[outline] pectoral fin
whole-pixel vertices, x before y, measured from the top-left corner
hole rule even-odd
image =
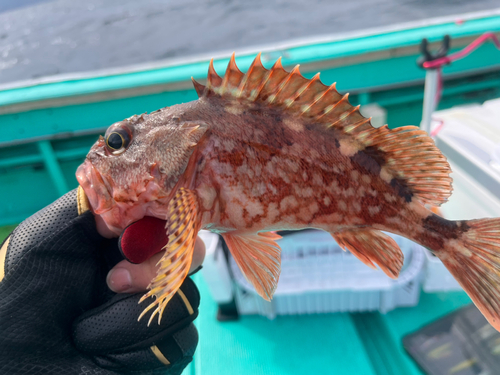
[[[187,275],[191,264],[196,237],[200,226],[200,220],[198,212],[198,200],[196,195],[193,191],[183,188],[179,188],[175,195],[169,203],[168,211],[167,230],[169,241],[165,248],[165,253],[158,263],[160,267],[157,272],[157,276],[153,280],[149,286],[149,292],[142,297],[140,303],[151,296],[155,296],[156,300],[145,309],[139,317],[139,320],[150,310],[156,306],[156,308],[151,315],[148,326],[157,313],[159,324],[165,307],[183,282]]]
[[[375,263],[390,277],[394,279],[398,277],[400,271],[403,265],[403,260],[404,256],[399,247],[393,239],[385,234],[377,230],[365,229],[357,229],[359,230],[345,231],[331,234],[340,247],[347,249],[361,261],[370,267],[376,269]]]
[[[226,233],[222,235],[229,249],[237,264],[247,279],[254,287],[260,296],[269,301],[270,301],[276,289],[281,269],[281,250],[279,246],[275,241],[282,237],[269,231],[265,233],[239,235],[239,234]]]

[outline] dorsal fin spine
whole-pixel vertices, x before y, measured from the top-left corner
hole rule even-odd
[[[360,105],[359,105],[355,107],[352,110],[346,114],[345,113],[340,115],[338,120],[329,126],[333,126],[349,117],[350,116],[357,112],[359,112]],[[350,133],[354,131],[354,130],[358,130],[360,123],[353,123],[355,124],[348,125],[343,128],[346,133]],[[364,123],[364,119],[360,121]]]
[[[271,95],[269,97],[267,101],[272,104],[279,95],[293,79],[296,75],[302,76],[301,75],[299,69],[300,65],[296,65],[290,73],[288,73],[287,77],[281,82],[275,92]]]
[[[349,102],[348,101],[349,93],[346,93],[342,98],[341,100],[333,104],[326,107],[325,108],[320,116],[316,116],[315,119],[318,120],[319,120],[325,116],[329,113],[334,109],[341,105],[343,103]]]
[[[302,111],[302,114],[304,114],[308,113],[311,109],[312,108],[324,98],[328,93],[332,91],[336,91],[336,82],[331,85],[323,92],[318,94],[316,99],[315,97],[314,100],[314,101]]]
[[[222,82],[220,86],[221,86],[219,92],[220,95],[223,95],[227,89],[228,82],[231,72],[232,69],[235,64],[235,54],[234,51],[232,55],[231,55],[229,63],[226,69],[226,71],[222,79]]]
[[[258,88],[256,93],[260,93],[270,79],[271,77],[275,72],[278,67],[281,66],[281,56],[275,63],[271,69],[267,71],[261,84]]]
[[[242,79],[244,75],[239,69],[236,64],[235,59],[235,53],[233,53],[230,59],[230,61],[227,67],[226,72],[222,81],[221,86],[220,95],[227,93],[231,93],[236,90],[240,84]]]
[[[213,59],[212,57],[209,64],[209,68],[207,80],[207,89],[215,92],[215,89],[221,85],[222,81],[222,80],[218,75],[215,70],[213,64]]]
[[[281,57],[278,58],[278,59],[270,70],[267,70],[261,83],[251,94],[248,100],[255,101],[269,80],[276,66],[281,65]]]
[[[289,74],[283,69],[281,62],[281,56],[273,66],[266,74],[266,78],[263,80],[263,84],[258,88],[258,95],[263,95],[263,100],[266,100],[269,96],[273,94],[273,84],[278,84],[282,81],[279,76],[285,73],[285,76]]]
[[[192,77],[191,78],[193,84],[198,95],[198,97],[202,97],[204,94],[206,87],[198,82]]]
[[[357,128],[360,129],[362,128],[357,135],[357,136],[365,142],[365,144],[370,145],[371,143],[371,139],[376,132],[377,132],[377,128],[372,127],[370,123],[371,123],[371,121],[372,117],[367,118],[363,119],[356,124]],[[364,125],[369,125],[369,128],[368,126]]]
[[[297,91],[297,93],[286,105],[287,108],[291,107],[302,94],[315,83],[315,82],[320,80],[320,73],[316,73],[309,81],[300,88]]]
[[[254,70],[261,68],[265,70],[263,67],[261,60],[261,54],[260,51],[252,63],[248,70],[243,77],[238,88],[238,97],[241,97],[247,85],[249,77],[256,71]]]

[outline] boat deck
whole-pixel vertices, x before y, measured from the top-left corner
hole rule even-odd
[[[258,316],[242,316],[238,321],[221,323],[216,320],[217,305],[211,297],[201,274],[196,274],[194,278],[201,292],[200,314],[196,321],[200,336],[200,340],[193,363],[185,370],[184,374],[199,375],[226,374],[255,375],[262,374],[271,375],[300,374],[359,375],[424,375],[402,347],[402,337],[470,302],[465,292],[437,293],[430,294],[422,292],[419,303],[416,307],[396,309],[384,315],[377,312],[369,313],[340,313],[316,315],[280,316],[273,320]]]

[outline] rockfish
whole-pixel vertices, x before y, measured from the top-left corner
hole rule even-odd
[[[199,99],[130,118],[111,125],[104,136],[93,145],[84,162],[77,170],[77,179],[87,195],[94,214],[100,215],[110,229],[119,235],[129,224],[149,215],[165,220],[169,240],[157,274],[144,298],[157,297],[141,315],[154,308],[149,323],[157,315],[160,322],[164,308],[188,274],[197,232],[205,229],[222,235],[233,257],[245,276],[263,298],[270,301],[277,286],[280,273],[280,248],[275,241],[281,237],[272,231],[314,228],[329,232],[338,243],[370,267],[377,265],[391,278],[397,278],[403,264],[403,254],[395,242],[381,231],[399,234],[428,248],[444,263],[495,329],[500,330],[500,219],[449,221],[431,212],[426,206],[440,206],[452,193],[449,164],[427,133],[414,126],[374,128],[348,100],[348,95],[341,95],[334,87],[322,84],[318,74],[311,79],[304,78],[297,67],[288,73],[278,60],[270,70],[264,68],[258,55],[245,74],[236,67],[233,53],[224,77],[219,77],[210,62],[206,87],[193,80]]]

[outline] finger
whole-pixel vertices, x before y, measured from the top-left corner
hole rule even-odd
[[[120,262],[108,273],[107,280],[108,287],[113,291],[117,293],[135,293],[148,290],[146,289],[156,275],[158,267],[157,264],[165,252],[161,252],[154,255],[141,264],[133,264],[125,260]],[[195,244],[192,263],[189,272],[195,270],[202,264],[205,254],[205,246],[202,240],[198,237]]]
[[[197,237],[194,250],[192,261],[188,275],[189,274],[190,274],[202,265],[205,256],[206,250],[205,245],[203,241],[200,237]]]
[[[110,229],[109,228],[104,220],[101,216],[102,215],[95,215],[95,219],[96,225],[97,230],[100,235],[106,238],[114,238],[119,236]]]

